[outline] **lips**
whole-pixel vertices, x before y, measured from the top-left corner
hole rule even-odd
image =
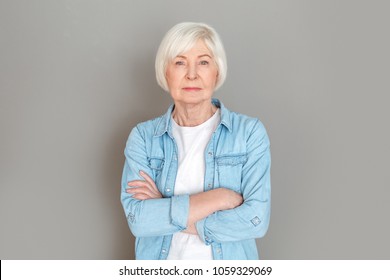
[[[188,91],[198,91],[202,89],[198,87],[197,87],[184,87],[183,90]]]

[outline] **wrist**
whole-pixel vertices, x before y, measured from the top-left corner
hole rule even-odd
[[[220,192],[219,194],[221,209],[218,210],[228,210],[233,209],[242,204],[243,200],[242,196],[234,191],[226,188],[219,188]]]
[[[220,188],[212,190],[215,191],[215,195],[218,207],[218,211],[230,209],[231,205],[230,204],[230,190],[229,190],[225,188]]]

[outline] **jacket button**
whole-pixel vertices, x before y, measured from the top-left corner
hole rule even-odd
[[[256,226],[260,224],[261,222],[261,221],[257,216],[255,217],[251,220],[251,221],[254,226]]]

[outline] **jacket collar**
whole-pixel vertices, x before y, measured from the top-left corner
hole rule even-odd
[[[159,123],[157,125],[154,134],[155,138],[156,137],[162,136],[164,133],[168,133],[171,137],[171,115],[174,108],[174,104],[172,104],[167,111],[160,119]],[[221,114],[221,120],[220,124],[224,125],[228,130],[230,133],[231,131],[231,123],[230,114],[231,112],[217,99],[213,98],[211,102],[217,107],[220,108]]]

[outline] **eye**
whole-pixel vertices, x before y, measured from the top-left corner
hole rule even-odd
[[[203,60],[199,63],[202,65],[207,65],[210,63],[208,61],[204,60]]]
[[[180,61],[176,61],[175,64],[176,65],[184,65],[184,61],[178,60]]]

